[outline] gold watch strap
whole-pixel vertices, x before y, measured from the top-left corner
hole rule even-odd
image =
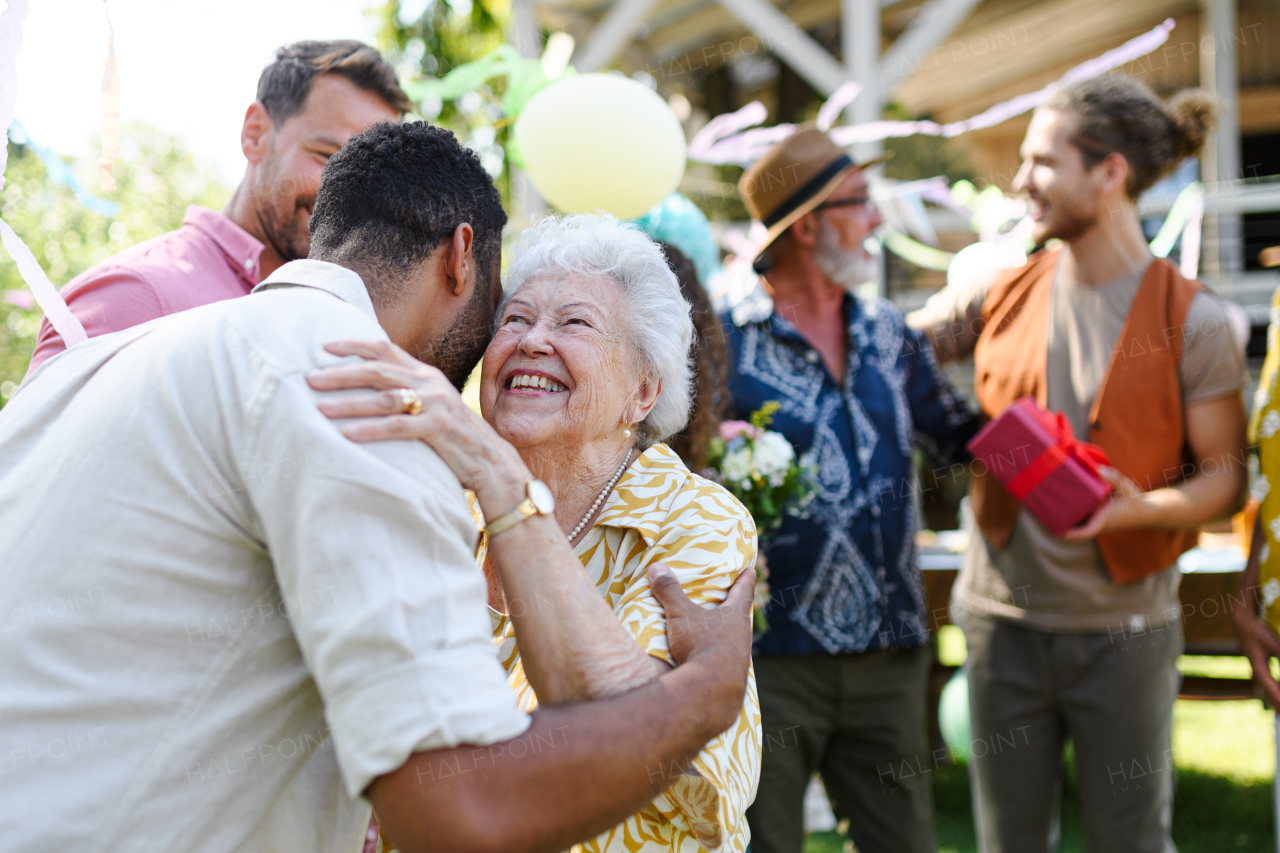
[[[491,538],[513,527],[538,512],[532,498],[526,498],[511,511],[501,516],[485,527],[484,532]]]

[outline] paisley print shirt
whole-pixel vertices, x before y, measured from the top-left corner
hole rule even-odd
[[[660,561],[671,567],[687,596],[697,604],[719,603],[742,569],[755,563],[756,532],[750,513],[723,488],[689,472],[678,456],[663,444],[649,447],[623,474],[590,531],[576,545],[575,552],[620,621],[650,655],[669,661],[663,610],[650,591],[646,575],[649,564]],[[670,788],[635,815],[596,838],[572,847],[572,853],[696,853],[700,850],[743,853],[750,838],[744,811],[754,799],[760,774],[761,738],[759,707],[752,670],[739,719],[729,730],[710,742],[688,767],[651,768],[675,778]],[[525,676],[510,619],[492,611],[500,655],[522,710],[531,711],[538,702]]]
[[[817,352],[759,291],[723,317],[731,356],[729,379],[734,417],[745,419],[768,400],[782,404],[772,423],[816,469],[816,493],[804,518],[788,517],[763,546],[769,563],[771,598],[765,613],[769,628],[755,643],[756,654],[788,655],[853,653],[885,648],[918,646],[928,641],[923,586],[915,560],[915,536],[918,524],[912,448],[918,444],[939,464],[963,457],[963,444],[977,431],[978,420],[945,379],[925,338],[905,325],[901,312],[888,301],[845,298],[842,309],[847,323],[848,353],[844,380],[837,383]]]

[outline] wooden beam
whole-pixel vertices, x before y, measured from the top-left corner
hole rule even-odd
[[[897,39],[885,54],[880,64],[881,89],[886,98],[893,93],[901,81],[907,76],[906,68],[920,68],[923,58],[952,34],[982,0],[930,0],[917,17]]]
[[[630,42],[658,0],[620,0],[605,15],[596,26],[587,40],[575,54],[572,63],[579,72],[586,73],[600,70],[611,63]]]
[[[1195,9],[1194,0],[1048,0],[1023,7],[1016,13],[993,18],[980,6],[963,28],[956,32],[945,47],[935,48],[898,88],[897,99],[915,114],[941,115],[961,103],[978,99],[997,89],[1032,91],[1028,80],[1058,66],[1072,66],[1152,27],[1166,17]],[[1169,44],[1151,56],[1160,60]],[[1175,58],[1181,56],[1178,45],[1172,46]],[[1198,32],[1189,36],[1198,42]]]
[[[876,0],[842,0],[842,20],[841,35],[843,58],[851,77],[862,86],[861,92],[844,112],[852,123],[864,123],[882,119],[883,97],[881,90],[880,5]],[[856,143],[853,152],[854,158],[860,162],[871,159],[883,152],[883,141]]]
[[[784,61],[816,90],[827,97],[850,78],[848,71],[798,25],[767,0],[717,0],[722,5],[760,40],[764,47]]]
[[[759,40],[722,6],[713,2],[708,5],[702,5],[680,22],[669,26],[664,20],[644,39],[644,46],[660,61],[668,62],[692,53],[702,54],[704,48],[711,47],[718,56],[725,43],[736,47],[746,37],[748,50],[760,50]],[[826,23],[838,20],[840,13],[840,0],[800,0],[786,7],[786,17],[803,30],[809,30]]]

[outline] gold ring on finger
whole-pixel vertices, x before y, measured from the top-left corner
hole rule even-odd
[[[406,414],[413,415],[417,415],[422,411],[423,405],[421,400],[414,390],[402,387],[393,390],[400,402],[400,411]]]

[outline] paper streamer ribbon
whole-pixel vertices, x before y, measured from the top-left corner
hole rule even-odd
[[[816,128],[823,131],[829,130],[838,118],[841,112],[856,99],[862,88],[861,84],[854,82],[848,82],[841,85],[827,100],[820,109],[816,121]]]
[[[1062,412],[1047,412],[1034,405],[1025,407],[1047,431],[1054,443],[1043,451],[1025,468],[1005,485],[1007,490],[1021,502],[1071,457],[1101,478],[1099,467],[1110,464],[1105,450],[1099,446],[1078,440]]]
[[[120,122],[120,101],[121,85],[114,48],[114,32],[108,15],[108,52],[103,74],[101,98],[101,134],[102,156],[98,163],[101,189],[111,191],[118,189],[113,174],[113,164],[120,156],[121,127]]]
[[[1037,107],[1060,89],[1080,80],[1094,77],[1123,65],[1149,53],[1166,41],[1176,22],[1171,17],[1151,30],[1100,56],[1074,67],[1056,81],[1038,91],[1021,95],[995,105],[981,113],[964,120],[942,124],[931,121],[876,121],[835,128],[829,131],[835,144],[845,147],[861,142],[870,142],[919,134],[951,138],[972,130],[991,127]],[[689,144],[689,160],[716,165],[734,164],[746,166],[762,156],[774,143],[794,132],[795,125],[783,125],[733,134],[729,127],[742,128],[749,127],[764,120],[748,121],[750,117],[767,112],[757,101],[734,113],[721,116],[709,123]],[[723,118],[732,120],[721,124],[715,123]]]
[[[6,249],[13,258],[21,275],[31,289],[34,297],[55,330],[59,332],[68,348],[87,339],[87,335],[81,323],[74,315],[46,275],[31,251],[6,222],[0,219],[0,236]]]
[[[7,223],[0,219],[0,240],[16,262],[19,272],[52,325],[69,347],[88,339],[85,331],[78,319],[73,315],[28,248]],[[17,91],[16,58],[22,42],[21,27],[27,11],[27,0],[9,0],[8,6],[0,16],[0,129],[3,133],[5,145],[0,145],[0,189],[4,183],[3,173],[7,160],[7,130],[13,121],[16,109]]]

